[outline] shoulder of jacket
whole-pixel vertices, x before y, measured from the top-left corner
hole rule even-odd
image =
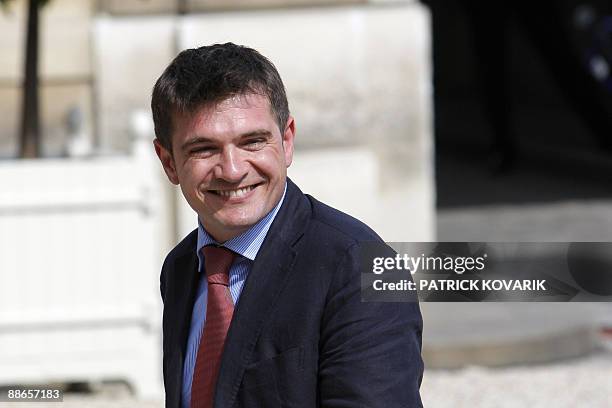
[[[360,242],[371,241],[382,242],[382,238],[373,230],[363,222],[345,213],[319,201],[309,195],[305,195],[311,203],[312,212],[311,221],[332,233],[344,238],[349,242],[353,244]]]

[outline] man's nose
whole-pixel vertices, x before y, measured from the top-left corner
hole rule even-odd
[[[239,150],[234,147],[226,147],[220,156],[220,160],[215,169],[215,177],[230,182],[235,183],[241,181],[246,175],[248,171],[248,167]]]

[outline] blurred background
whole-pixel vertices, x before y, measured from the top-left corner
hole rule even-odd
[[[473,0],[2,0],[0,19],[0,387],[31,384],[51,384],[66,389],[65,407],[163,407],[159,273],[165,254],[196,225],[197,217],[163,175],[152,148],[153,131],[149,107],[151,88],[167,64],[181,49],[228,41],[255,47],[274,62],[286,84],[291,111],[297,122],[297,152],[289,174],[304,191],[367,222],[387,241],[609,241],[612,234],[612,73],[612,6],[603,1],[480,2]],[[612,390],[612,307],[605,303],[489,303],[485,304],[423,303],[425,374],[421,391],[425,407],[607,406]]]

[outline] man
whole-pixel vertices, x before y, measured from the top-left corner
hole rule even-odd
[[[366,225],[303,194],[285,175],[293,155],[295,122],[289,111],[282,80],[271,62],[254,50],[229,43],[182,51],[160,76],[153,90],[152,107],[156,133],[155,150],[171,183],[179,185],[187,201],[198,215],[198,227],[172,250],[163,264],[160,283],[164,308],[163,325],[164,379],[167,407],[408,407],[421,406],[419,391],[423,368],[420,354],[422,321],[417,303],[361,303],[358,243],[382,240]]]

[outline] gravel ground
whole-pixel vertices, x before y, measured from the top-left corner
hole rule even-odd
[[[421,392],[425,407],[443,408],[448,407],[468,407],[472,408],[489,407],[501,408],[520,407],[553,407],[557,408],[570,407],[612,407],[612,347],[599,353],[583,358],[536,366],[521,366],[493,369],[478,367],[470,367],[458,370],[427,370],[424,377]],[[163,408],[163,401],[145,401],[133,399],[125,389],[115,386],[106,386],[94,394],[80,394],[66,393],[63,403],[0,403],[1,408],[25,408],[31,406],[35,408]]]
[[[544,365],[532,366],[522,366],[492,369],[477,367],[470,367],[454,371],[442,370],[432,370],[426,371],[421,389],[422,396],[425,407],[443,408],[448,407],[469,407],[473,408],[488,407],[504,408],[517,407],[553,407],[557,408],[568,407],[612,407],[612,351],[608,350],[583,358]]]

